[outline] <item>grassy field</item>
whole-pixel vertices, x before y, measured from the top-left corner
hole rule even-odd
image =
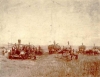
[[[28,60],[14,59],[12,60],[8,59],[4,56],[0,54],[0,77],[100,77],[100,55],[96,56],[88,56],[80,54],[79,53],[79,57],[78,60],[74,60],[74,59],[70,61],[60,55],[57,56],[56,54],[48,55],[48,54],[40,56],[37,56],[37,60]]]

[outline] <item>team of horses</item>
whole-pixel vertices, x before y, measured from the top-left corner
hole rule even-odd
[[[89,55],[99,55],[100,54],[100,50],[96,49],[87,49],[89,50],[85,50],[81,52],[82,54]]]

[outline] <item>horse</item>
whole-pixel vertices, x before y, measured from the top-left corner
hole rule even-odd
[[[5,55],[8,59],[11,58],[11,50],[9,49],[7,49],[3,51],[4,57]]]
[[[4,54],[7,53],[7,49],[3,49],[2,51],[2,55],[6,55]]]
[[[86,55],[93,55],[94,53],[95,52],[91,49],[87,50],[85,52]]]
[[[99,55],[100,53],[100,51],[97,49],[96,49],[92,52],[94,52],[94,55]]]

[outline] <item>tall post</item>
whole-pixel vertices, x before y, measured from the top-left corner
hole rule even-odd
[[[68,40],[68,44],[69,46],[69,42]]]

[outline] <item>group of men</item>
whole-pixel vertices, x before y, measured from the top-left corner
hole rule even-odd
[[[27,59],[29,57],[35,57],[36,59],[36,56],[37,48],[33,46],[27,45],[22,45],[22,46],[14,44],[16,45],[12,46],[11,54],[13,55],[17,54],[18,55],[20,55],[22,51],[24,55],[25,54],[26,57],[27,55]]]

